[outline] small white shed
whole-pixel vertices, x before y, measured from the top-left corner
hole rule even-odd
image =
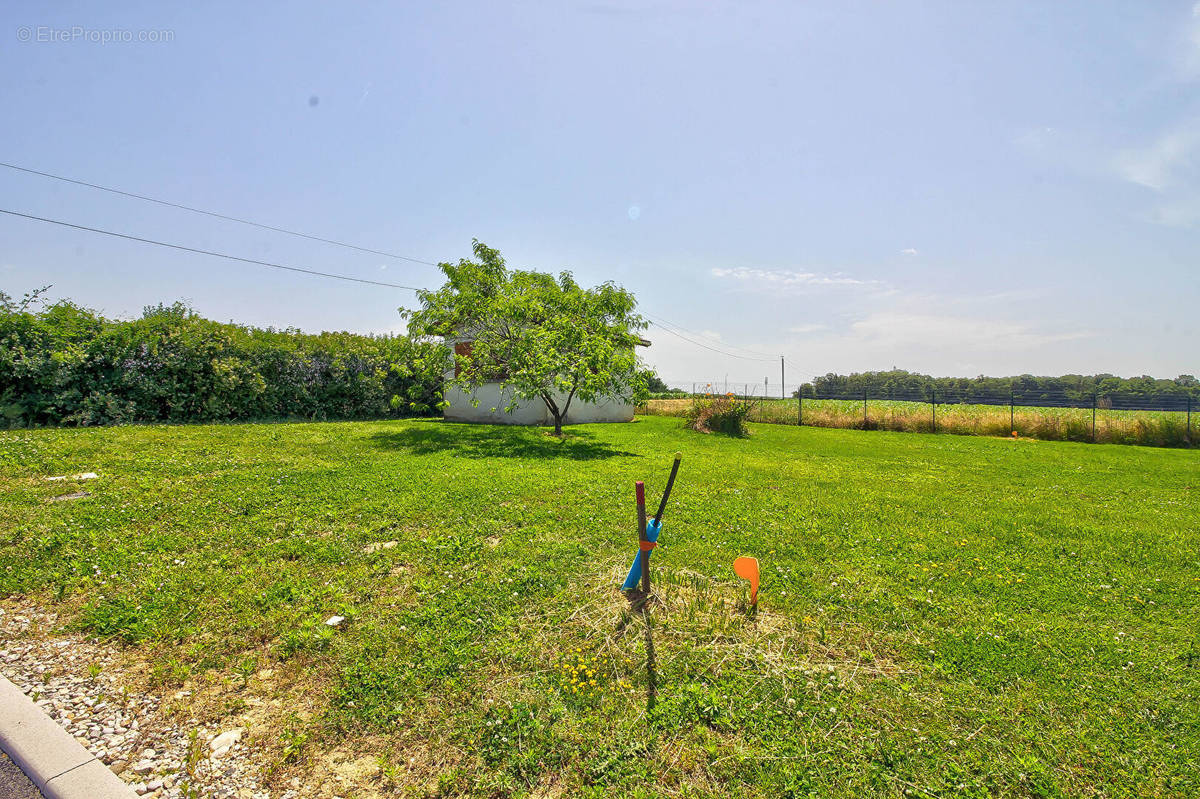
[[[457,373],[453,357],[445,375],[444,398],[448,404],[444,411],[444,418],[449,421],[538,426],[550,426],[554,424],[553,417],[541,398],[521,402],[511,414],[504,411],[512,399],[512,391],[509,387],[502,390],[499,381],[485,383],[472,393],[453,386],[449,382]],[[576,398],[571,401],[564,424],[623,422],[633,421],[634,406],[630,399],[603,399],[598,402],[586,402]],[[452,341],[455,355],[470,353],[471,340],[466,339]],[[555,398],[556,402],[566,400],[565,392]],[[642,339],[641,346],[649,346],[649,342]]]

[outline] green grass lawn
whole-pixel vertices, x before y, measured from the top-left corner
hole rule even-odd
[[[0,595],[56,604],[84,631],[125,641],[165,693],[203,678],[237,687],[268,664],[298,682],[317,712],[291,716],[260,743],[290,774],[299,773],[327,746],[354,746],[386,765],[375,791],[480,796],[1196,796],[1200,788],[1200,452],[1180,450],[760,425],[743,441],[684,431],[678,419],[650,417],[628,425],[577,426],[563,443],[532,429],[453,425],[437,421],[113,428],[0,432]],[[653,566],[661,599],[643,619],[616,590],[637,546],[632,482],[643,478],[655,502],[676,449],[685,455]],[[757,555],[764,570],[760,611],[750,618],[730,563],[741,554]],[[44,476],[98,471],[83,500],[47,501],[81,486],[43,481]],[[337,632],[322,624],[333,613],[348,617]]]

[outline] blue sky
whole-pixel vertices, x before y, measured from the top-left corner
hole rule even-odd
[[[472,237],[500,249],[513,267],[573,271],[582,282],[616,281],[637,293],[642,309],[720,350],[787,355],[789,384],[816,373],[900,367],[942,375],[1096,372],[1166,376],[1200,372],[1200,3],[701,3],[593,1],[580,3],[230,4],[6,3],[0,13],[0,160],[434,262],[468,256]],[[135,315],[145,305],[183,298],[208,317],[299,329],[400,330],[397,309],[412,293],[291,274],[5,217],[0,218],[0,287],[13,295],[50,282],[54,293],[115,315]],[[309,242],[0,168],[0,207],[252,258],[421,287],[438,283],[435,269]],[[648,360],[672,381],[778,381],[778,363],[723,356],[653,328]],[[127,31],[169,41],[95,41],[112,30]]]

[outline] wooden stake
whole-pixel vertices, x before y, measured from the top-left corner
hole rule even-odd
[[[645,490],[643,481],[636,481],[635,486],[638,521],[639,548],[642,552],[641,564],[642,568],[642,591],[648,598],[650,591],[649,553],[640,545],[647,543],[646,532],[647,520],[645,500]]]
[[[664,514],[668,499],[678,472],[682,456],[681,452],[676,452],[670,474],[654,520],[656,524],[660,523]]]

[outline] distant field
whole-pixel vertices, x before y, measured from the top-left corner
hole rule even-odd
[[[77,630],[118,641],[139,665],[132,673],[179,708],[178,729],[248,727],[248,742],[277,796],[296,778],[307,796],[334,782],[323,754],[334,748],[366,765],[338,782],[338,796],[617,797],[1191,797],[1200,795],[1200,459],[1195,451],[761,425],[745,440],[685,431],[677,419],[641,417],[633,424],[576,426],[562,443],[535,429],[409,421],[33,430],[0,432],[0,608],[35,604],[59,611]],[[635,549],[633,481],[642,478],[656,500],[675,449],[685,457],[653,568],[661,600],[643,620],[616,589]],[[730,562],[743,553],[759,557],[764,577],[759,615],[749,618]],[[76,488],[44,477],[94,470],[85,498],[50,502]],[[334,613],[348,619],[337,632],[323,624]]]
[[[1016,406],[1010,421],[1010,406],[953,404],[939,404],[936,409],[936,432],[966,435],[1009,436],[1012,428],[1021,436],[1056,441],[1092,441],[1092,409]],[[932,405],[926,403],[869,399],[865,421],[862,400],[826,400],[806,398],[803,402],[803,424],[808,426],[912,432],[933,432],[935,422]],[[1095,441],[1099,443],[1134,444],[1153,446],[1188,446],[1187,414],[1183,412],[1109,410],[1101,408],[1096,411]],[[778,424],[797,424],[799,409],[796,399],[754,399],[750,420]],[[650,400],[638,411],[648,415],[683,416],[694,401],[690,398]],[[1200,437],[1200,412],[1193,413],[1191,442]]]

